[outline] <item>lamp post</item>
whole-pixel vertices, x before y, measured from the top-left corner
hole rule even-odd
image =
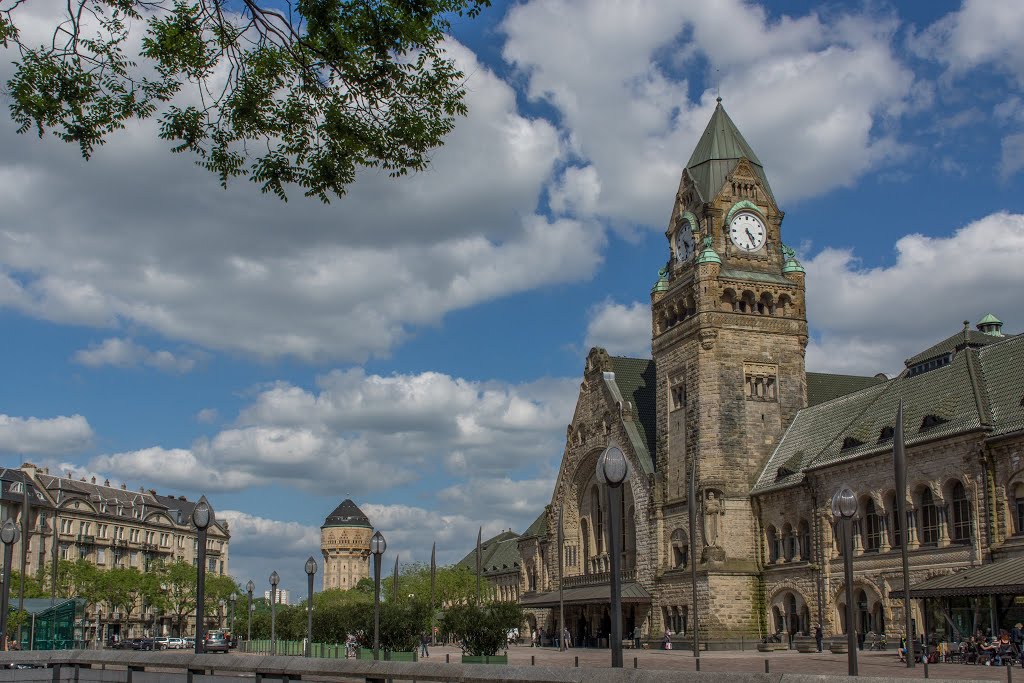
[[[842,524],[844,570],[846,601],[846,621],[848,641],[848,675],[853,676],[858,676],[857,649],[857,637],[854,622],[853,587],[853,566],[852,519],[857,511],[857,501],[856,496],[850,488],[844,486],[833,495],[832,502],[832,512],[837,524]]]
[[[191,519],[197,530],[197,574],[195,654],[201,654],[205,652],[204,625],[205,613],[205,584],[206,562],[207,529],[215,520],[214,510],[203,495],[193,509]]]
[[[247,649],[251,641],[252,623],[253,601],[253,596],[255,588],[255,583],[251,579],[246,583],[246,588],[248,599],[248,616],[247,639]]]
[[[622,484],[629,478],[629,468],[624,453],[616,446],[609,446],[598,459],[596,474],[597,480],[607,488],[609,527],[609,547],[611,563],[610,591],[611,603],[611,624],[610,643],[612,659],[611,666],[615,668],[623,668],[621,596],[621,530],[623,522],[622,517]]]
[[[0,541],[3,545],[3,584],[0,590],[0,648],[7,650],[7,629],[8,613],[9,591],[11,575],[11,564],[13,560],[13,545],[18,542],[21,535],[14,521],[8,517],[0,527]]]
[[[379,660],[379,632],[380,610],[380,580],[382,556],[386,549],[386,542],[384,536],[378,531],[371,537],[370,549],[374,559],[374,625],[373,648],[374,660]]]
[[[237,635],[235,629],[236,608],[237,594],[233,592],[229,595],[230,611],[231,616],[230,623],[230,630],[233,641],[237,644]]]
[[[272,589],[271,590],[271,654],[276,655],[276,614],[277,592],[277,587],[279,583],[279,576],[275,569],[272,573],[269,578]]]
[[[226,600],[222,598],[218,602],[219,609],[218,616],[218,628],[223,629],[225,621],[225,612]]]
[[[313,633],[312,624],[312,614],[313,598],[314,576],[318,567],[314,558],[310,555],[305,564],[305,570],[308,581],[307,585],[308,589],[307,598],[307,641],[305,651],[305,656],[310,658],[312,647],[312,637]]]

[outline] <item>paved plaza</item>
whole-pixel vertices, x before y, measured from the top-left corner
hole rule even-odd
[[[845,675],[847,671],[847,655],[834,655],[828,652],[807,654],[790,651],[762,653],[753,649],[745,651],[711,652],[701,653],[701,672],[764,672],[766,659],[771,673],[831,674]],[[577,648],[562,653],[554,648],[532,648],[527,645],[509,648],[509,665],[531,665],[531,659],[538,666],[573,667],[578,656],[580,667],[610,667],[610,650]],[[899,660],[895,650],[858,652],[859,672],[861,676],[924,678],[925,671],[922,663],[910,670]],[[639,668],[649,669],[694,671],[695,661],[690,651],[628,650],[624,650],[624,665],[628,668],[634,667],[634,657]],[[973,679],[1007,681],[1006,667],[992,667],[954,663],[940,663],[928,665],[929,678],[962,680]],[[451,662],[457,662],[461,653],[458,648],[438,646],[431,649],[431,663],[450,655]],[[1012,678],[1024,683],[1024,669],[1017,667],[1011,674]]]

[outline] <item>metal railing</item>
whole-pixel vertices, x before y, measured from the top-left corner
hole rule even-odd
[[[573,587],[600,585],[610,584],[611,572],[597,572],[595,573],[584,574],[573,576],[567,576],[563,577],[564,587],[568,588]],[[626,570],[621,572],[622,581],[635,581],[637,574],[636,569]]]

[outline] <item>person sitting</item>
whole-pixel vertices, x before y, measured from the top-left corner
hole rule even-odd
[[[899,658],[901,662],[905,662],[907,654],[907,640],[905,636],[901,636],[898,651]]]

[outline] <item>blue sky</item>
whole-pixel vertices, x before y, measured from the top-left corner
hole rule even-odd
[[[668,254],[664,233],[679,175],[721,92],[725,107],[759,156],[785,214],[782,238],[799,252],[808,272],[809,370],[870,374],[899,371],[903,358],[992,311],[1015,333],[1024,329],[1019,293],[1024,287],[1024,4],[1004,2],[857,3],[615,2],[608,0],[532,0],[496,4],[475,21],[458,21],[448,48],[466,72],[470,111],[424,173],[395,181],[373,171],[361,175],[348,197],[326,206],[295,196],[284,205],[242,180],[223,192],[209,175],[156,139],[152,122],[128,128],[85,163],[71,145],[15,135],[13,122],[0,120],[0,309],[5,353],[0,356],[0,451],[8,466],[24,461],[192,498],[204,493],[232,524],[231,569],[238,579],[262,581],[275,568],[292,590],[301,586],[303,559],[318,552],[318,524],[344,497],[354,498],[403,559],[426,561],[435,539],[443,562],[455,561],[472,547],[476,530],[524,529],[549,500],[586,352],[594,344],[623,355],[649,355],[649,290]]]

